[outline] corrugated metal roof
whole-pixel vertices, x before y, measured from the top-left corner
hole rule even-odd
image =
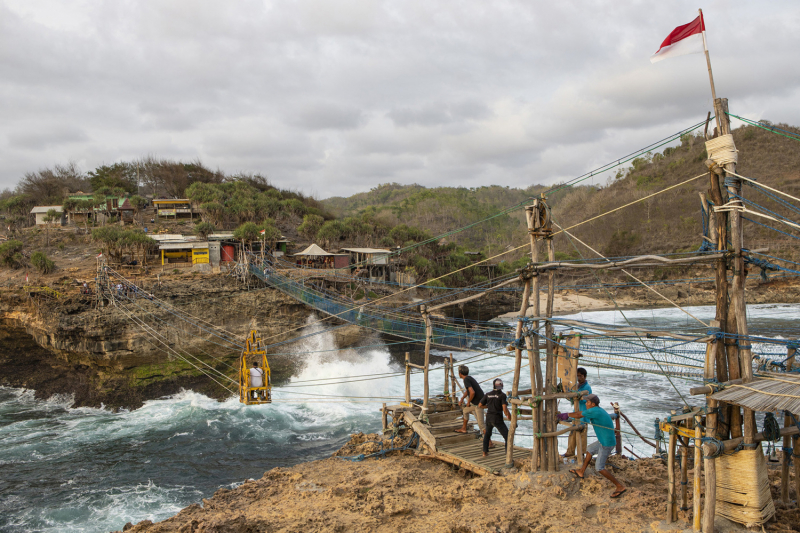
[[[169,204],[182,203],[186,204],[190,203],[190,199],[186,198],[188,199],[156,199],[152,200],[153,205],[154,204]]]
[[[31,210],[30,214],[42,214],[47,213],[51,209],[55,209],[59,213],[63,212],[63,209],[61,205],[57,205],[53,206],[36,206]]]
[[[383,249],[365,248],[342,248],[342,250],[349,252],[368,254],[387,254],[391,253],[390,250]]]
[[[209,243],[206,241],[199,242],[195,241],[196,242],[180,242],[172,243],[174,242],[164,243],[159,245],[159,250],[191,249],[206,249],[209,247]]]
[[[153,234],[148,236],[159,242],[168,241],[180,241],[197,240],[197,237],[191,236],[186,236],[179,234]]]

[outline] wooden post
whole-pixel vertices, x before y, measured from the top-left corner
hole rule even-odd
[[[529,304],[531,280],[527,278],[525,281],[521,305],[515,332],[515,338],[516,342],[515,351],[515,364],[511,395],[516,396],[518,395],[521,367],[522,350],[520,347],[520,340],[522,336],[523,319],[525,318]]]
[[[548,320],[546,324],[547,347],[546,364],[546,388],[545,393],[555,392],[556,363],[553,336],[553,325],[549,319],[552,318],[555,287],[555,271],[551,269],[548,273],[548,290],[546,308],[546,316]],[[559,470],[557,465],[559,459],[557,437],[549,437],[546,442],[547,464],[547,470],[552,471]],[[548,433],[555,431],[555,421],[557,400],[546,400],[545,405],[545,428]],[[551,236],[546,238],[549,262],[555,262],[554,242]]]
[[[701,531],[701,500],[700,490],[702,463],[702,429],[701,418],[699,415],[695,417],[695,442],[693,488],[693,531],[697,533]]]
[[[704,459],[705,473],[705,507],[702,519],[702,532],[707,533],[714,533],[714,529],[716,498],[716,460],[712,458]],[[714,377],[713,363],[721,360],[716,356],[724,351],[724,346],[722,342],[712,342],[708,346],[706,352],[707,364],[705,365],[704,378],[709,379]],[[706,437],[716,438],[718,417],[716,410],[719,406],[719,401],[707,398]]]
[[[744,257],[742,253],[743,243],[743,230],[741,212],[735,209],[730,211],[731,239],[734,253],[733,260],[733,276],[731,306],[735,313],[735,320],[738,337],[745,345],[739,344],[739,361],[742,379],[744,383],[752,382],[752,355],[748,333],[744,284],[745,280],[745,272]],[[730,122],[727,114],[728,108],[728,101],[724,98],[715,99],[715,113],[720,121],[720,134],[725,135],[730,133]],[[756,433],[755,412],[745,407],[744,412],[744,444],[753,444]],[[729,195],[741,195],[741,180],[730,175],[731,183],[726,185]],[[724,165],[726,171],[735,172],[736,168],[735,163],[729,163]]]
[[[543,392],[543,383],[538,334],[526,338],[526,346],[528,350],[529,363],[531,378],[531,387],[533,396],[541,396]],[[536,265],[539,261],[536,239],[532,232],[534,225],[533,217],[535,208],[538,217],[538,208],[539,200],[536,200],[533,206],[526,208],[526,213],[528,225],[531,250],[531,262]],[[537,272],[532,278],[533,315],[539,318],[541,311],[540,280]],[[532,451],[532,471],[536,471],[543,466],[543,448],[541,440],[534,436]],[[541,404],[537,402],[532,408],[532,423],[533,433],[541,433]],[[540,323],[538,319],[533,321],[532,330],[538,332]]]
[[[505,468],[514,468],[513,449],[513,435],[514,435],[518,420],[518,407],[514,405],[511,405],[511,416],[510,427],[508,433],[506,456],[506,461]]]
[[[456,405],[457,387],[456,382],[456,378],[454,372],[454,360],[451,352],[449,355],[449,370],[451,378],[452,392],[452,403]]]
[[[615,450],[617,455],[622,455],[622,443],[620,423],[620,412],[618,403],[612,403],[612,406],[616,415],[615,424],[615,430],[616,448]]]
[[[523,320],[526,315],[529,304],[531,280],[526,278],[524,287],[522,300],[515,333],[516,344],[515,349],[515,363],[511,397],[515,397],[518,395],[521,366],[522,350],[520,347],[520,340],[522,337],[522,332]],[[506,468],[513,468],[514,439],[516,428],[516,407],[512,416],[512,422],[508,432],[506,452]]]
[[[387,429],[387,425],[386,414],[387,414],[386,403],[384,403],[383,402],[381,411],[382,415],[382,430],[384,433]]]
[[[793,459],[794,465],[795,487],[796,498],[799,506],[800,506],[800,435],[796,435],[793,439]],[[800,417],[800,413],[796,413],[794,417]]]
[[[667,514],[666,520],[667,524],[675,522],[677,518],[677,510],[675,507],[676,500],[675,487],[675,458],[677,438],[675,431],[671,430],[669,435],[668,456],[668,491]]]
[[[584,460],[584,455],[585,451],[583,448],[583,436],[586,434],[587,428],[583,428],[582,430],[574,432],[576,447],[575,446],[576,459],[576,463],[579,464]],[[574,412],[580,412],[580,398],[574,398]],[[573,423],[576,425],[580,425],[582,421],[577,420]]]
[[[443,390],[445,401],[450,401],[450,395],[449,384],[450,380],[449,371],[449,361],[446,359],[443,367],[444,371],[444,383]]]
[[[687,446],[683,446],[680,448],[681,462],[681,511],[688,511],[688,459],[689,455]]]
[[[410,356],[409,352],[405,352],[405,403],[410,405],[411,401],[410,386]]]
[[[427,416],[429,403],[429,369],[430,351],[432,336],[432,328],[429,314],[425,305],[421,305],[420,308],[425,324],[426,331],[424,365],[423,371],[424,375],[424,389],[423,404],[421,418]],[[423,420],[424,423],[427,420]]]
[[[781,466],[781,498],[784,504],[788,506],[790,502],[789,495],[789,464],[791,459],[790,455],[786,450],[790,448],[792,443],[792,437],[787,435],[783,437],[782,465]],[[786,361],[786,367],[787,371],[791,372],[794,366],[796,348],[788,348],[788,357]],[[784,427],[790,427],[793,423],[792,418],[788,411],[784,411]],[[800,505],[800,492],[797,493],[798,502]],[[794,461],[797,463],[797,456]],[[794,454],[797,455],[796,451]]]

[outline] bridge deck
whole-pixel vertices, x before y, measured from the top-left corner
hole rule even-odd
[[[454,432],[462,426],[461,410],[449,402],[432,403],[426,420],[419,420],[421,409],[418,405],[398,405],[386,407],[387,413],[391,414],[396,423],[401,421],[420,435],[421,441],[428,449],[431,457],[473,472],[479,475],[498,475],[506,465],[506,460],[504,442],[493,440],[495,447],[490,450],[487,457],[483,457],[482,438],[471,421],[465,434]],[[517,458],[530,456],[531,450],[515,446],[514,451]]]

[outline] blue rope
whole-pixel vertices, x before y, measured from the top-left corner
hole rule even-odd
[[[764,227],[772,230],[797,240],[800,240],[800,237],[796,236],[767,225],[748,218],[743,216],[741,218],[748,221]]]

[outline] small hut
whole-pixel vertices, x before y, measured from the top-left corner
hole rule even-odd
[[[302,251],[294,254],[293,257],[296,258],[297,266],[312,268],[334,268],[334,254],[328,252],[317,245],[312,243],[312,244]]]

